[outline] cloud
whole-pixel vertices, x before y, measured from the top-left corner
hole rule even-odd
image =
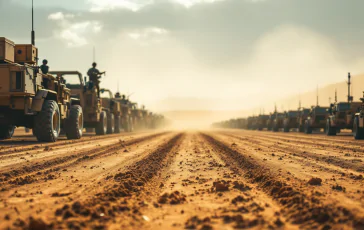
[[[168,31],[162,28],[152,27],[150,28],[149,28],[134,30],[126,32],[128,37],[129,37],[134,40],[139,41],[141,45],[147,45],[152,42],[160,42],[167,38],[166,37],[168,33]]]
[[[88,1],[91,5],[90,12],[95,12],[108,11],[120,8],[124,8],[133,11],[137,11],[143,7],[153,3],[155,1],[151,0],[101,0],[103,1],[97,0],[88,0]]]
[[[88,0],[88,2],[91,6],[90,11],[93,12],[111,11],[117,9],[127,9],[135,12],[140,10],[145,7],[150,5],[164,3],[169,2],[179,4],[187,8],[189,8],[195,5],[205,3],[212,3],[220,1],[225,1],[223,0],[102,0],[104,1],[96,0]],[[253,1],[262,1],[260,0],[250,0]]]
[[[65,14],[61,12],[57,12],[49,15],[47,19],[56,21],[59,27],[53,31],[55,37],[65,42],[69,47],[73,47],[82,46],[88,44],[88,40],[87,37],[93,34],[97,34],[102,30],[102,26],[100,22],[96,21],[72,21],[76,16],[72,14]]]

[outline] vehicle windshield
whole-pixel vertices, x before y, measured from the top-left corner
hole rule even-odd
[[[300,112],[304,115],[308,115],[310,111],[309,109],[305,109]]]
[[[65,84],[74,85],[78,85],[82,84],[80,82],[79,76],[78,75],[64,74],[66,75],[62,75],[63,79],[65,80]]]
[[[315,114],[316,113],[322,114],[327,113],[327,109],[325,108],[316,107],[314,110]]]
[[[298,112],[296,111],[289,111],[288,114],[288,116],[292,117],[297,116],[298,116]]]
[[[350,106],[351,107],[349,103],[340,103],[338,104],[337,105],[337,110],[339,111],[343,111],[350,110]]]

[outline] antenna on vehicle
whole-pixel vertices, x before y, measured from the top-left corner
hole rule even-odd
[[[31,39],[31,43],[34,47],[35,45],[35,38],[34,23],[34,13],[33,0],[32,1],[32,24]]]
[[[335,89],[335,104],[337,101],[337,89]]]
[[[347,83],[348,87],[348,103],[352,102],[353,100],[353,96],[352,98],[350,90],[351,80],[351,76],[349,71],[348,75],[348,79]]]
[[[318,106],[318,86],[317,84],[316,97],[316,106]]]
[[[275,103],[275,108],[274,112],[277,113],[277,105]]]
[[[298,109],[300,110],[302,108],[301,103],[301,99],[299,99],[299,105]]]

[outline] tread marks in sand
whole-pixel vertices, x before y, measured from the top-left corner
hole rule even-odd
[[[319,227],[329,229],[334,226],[344,226],[356,228],[364,228],[364,218],[355,216],[354,214],[342,207],[329,204],[323,204],[320,200],[320,196],[324,195],[317,192],[304,190],[303,188],[296,188],[289,185],[285,182],[274,175],[267,169],[260,165],[252,159],[239,152],[238,152],[221,142],[206,134],[202,134],[206,141],[207,141],[219,151],[223,160],[233,168],[233,170],[247,178],[253,183],[257,183],[260,188],[269,195],[276,199],[280,204],[286,218],[294,224],[298,224],[307,228],[317,228]]]

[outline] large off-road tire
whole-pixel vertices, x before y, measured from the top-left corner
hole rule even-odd
[[[96,133],[96,135],[106,135],[107,131],[107,115],[105,111],[102,111],[100,114],[100,119],[95,129]]]
[[[42,109],[36,116],[34,120],[34,131],[33,133],[35,134],[38,141],[53,142],[57,141],[58,138],[60,133],[60,113],[58,105],[55,101],[51,100],[48,100],[43,103]]]
[[[116,115],[114,122],[115,122],[114,129],[114,133],[120,133],[122,128],[122,120],[120,115],[118,115],[117,117]]]
[[[356,140],[360,140],[364,139],[364,128],[361,128],[359,125],[359,117],[355,117],[353,127],[353,135]]]
[[[0,139],[9,139],[13,136],[15,128],[15,126],[9,125],[1,125],[0,128]]]
[[[312,134],[312,126],[311,128],[308,122],[309,121],[305,121],[304,133],[305,132],[307,134]]]
[[[69,118],[66,120],[66,124],[65,129],[66,135],[68,139],[79,139],[82,137],[83,131],[83,114],[82,107],[78,105],[75,105],[71,106]]]
[[[114,114],[109,113],[108,115],[107,122],[107,134],[113,134],[115,129],[114,130],[115,122]]]
[[[336,134],[336,128],[331,126],[331,120],[332,119],[328,118],[326,123],[326,127],[325,132],[327,136],[335,136]]]

